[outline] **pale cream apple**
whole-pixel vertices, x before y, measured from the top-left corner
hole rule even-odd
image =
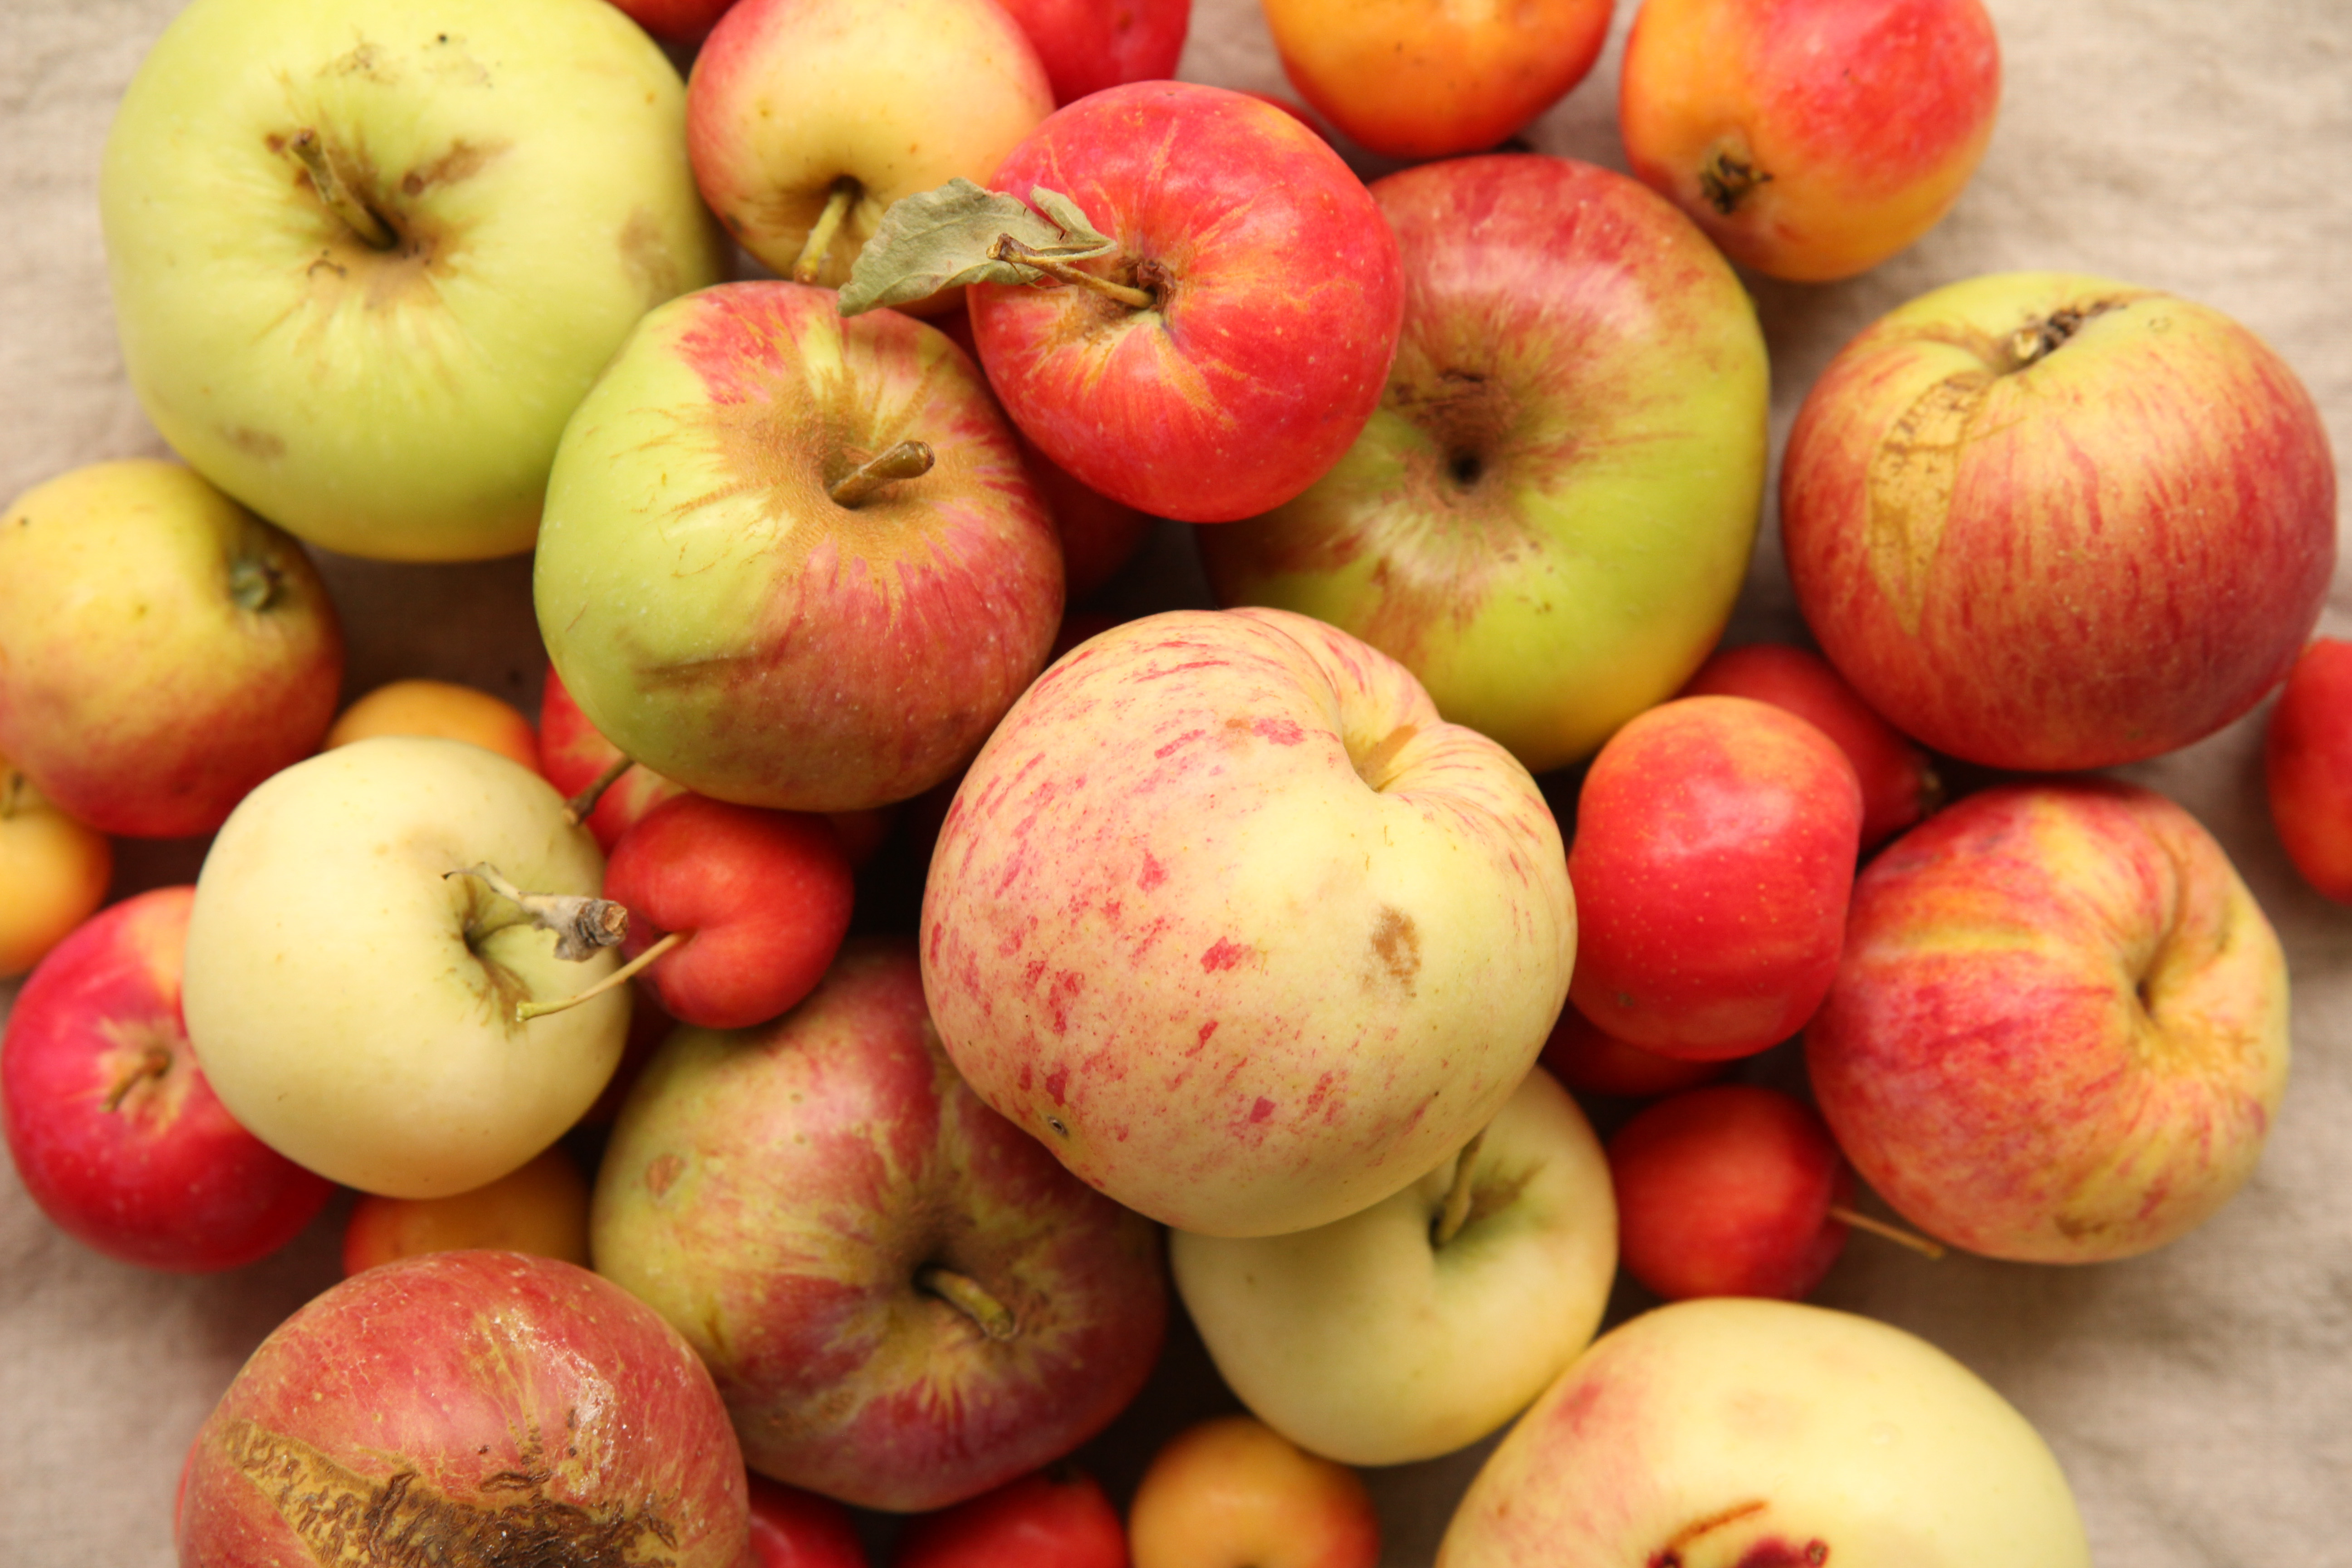
[[[625,987],[566,1010],[520,1020],[519,1006],[572,997],[616,967],[609,946],[576,961],[559,956],[557,933],[534,923],[499,882],[527,896],[569,897],[592,922],[604,862],[587,831],[566,821],[563,799],[536,773],[479,747],[437,737],[377,737],[323,753],[276,775],[243,801],[215,838],[202,869],[189,930],[184,1002],[188,1034],[213,1089],[238,1122],[295,1162],[365,1193],[433,1198],[478,1188],[521,1165],[559,1137],[592,1103],[618,1062],[630,1012]]]
[[[1591,1340],[1602,1319],[1616,1266],[1616,1215],[1608,1164],[1589,1122],[1568,1093],[1541,1068],[1534,1068],[1474,1144],[1402,1191],[1362,1212],[1309,1231],[1248,1239],[1171,1233],[1170,1260],[1179,1291],[1224,1381],[1261,1420],[1309,1450],[1349,1464],[1387,1466],[1435,1457],[1486,1436],[1524,1408]]]

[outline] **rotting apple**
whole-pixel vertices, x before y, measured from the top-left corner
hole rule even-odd
[[[946,1048],[972,1087],[1093,1185],[1158,1220],[1207,1235],[1271,1235],[1321,1225],[1363,1208],[1422,1178],[1494,1117],[1536,1058],[1561,1003],[1576,946],[1576,912],[1557,826],[1527,772],[1493,741],[1444,721],[1404,668],[1340,631],[1283,610],[1174,611],[1117,626],[1064,656],[1008,712],[959,788],[930,862],[920,923],[926,990]]]
[[[377,687],[354,701],[334,719],[323,741],[323,750],[379,734],[435,735],[474,743],[535,770],[539,765],[539,741],[530,721],[516,707],[476,688],[435,679],[405,679]]]
[[[105,836],[56,809],[5,756],[0,756],[0,980],[25,973],[98,908],[106,894],[113,866],[112,844]]]
[[[1260,1568],[1373,1568],[1381,1557],[1381,1531],[1370,1490],[1353,1469],[1306,1451],[1254,1417],[1236,1415],[1204,1420],[1176,1434],[1154,1454],[1130,1505],[1128,1533],[1135,1568],[1220,1568],[1241,1562]]]
[[[2265,790],[2270,818],[2293,865],[2308,884],[2325,897],[2340,903],[2352,901],[2352,641],[2318,637],[2301,652],[2268,719],[2264,738]]]
[[[561,1259],[585,1268],[589,1263],[589,1186],[577,1163],[559,1144],[486,1186],[440,1198],[411,1199],[363,1194],[353,1206],[344,1227],[341,1264],[346,1276],[402,1258],[438,1251],[478,1249],[507,1250]]]

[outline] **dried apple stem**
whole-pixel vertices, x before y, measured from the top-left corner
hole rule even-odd
[[[890,482],[919,477],[929,470],[935,460],[933,450],[923,441],[908,440],[900,442],[865,463],[829,488],[829,495],[836,504],[854,509]]]
[[[173,1060],[171,1053],[161,1046],[153,1046],[146,1049],[138,1064],[114,1083],[103,1103],[103,1109],[110,1113],[118,1111],[122,1102],[136,1086],[142,1082],[163,1078],[170,1070]]]
[[[1454,1238],[1466,1222],[1471,1208],[1473,1194],[1471,1177],[1475,1155],[1483,1141],[1483,1129],[1465,1144],[1456,1160],[1454,1172],[1443,1209],[1433,1232],[1433,1247],[1442,1248]]]
[[[1906,1229],[1871,1217],[1842,1205],[1832,1205],[1828,1211],[1829,1217],[1850,1226],[1864,1230],[1912,1249],[1931,1259],[1940,1259],[1947,1250],[1941,1244]]]
[[[988,250],[991,259],[1017,262],[1062,281],[1088,288],[1138,310],[1150,310],[1158,304],[1155,295],[1147,290],[1118,283],[1087,271],[1078,267],[1046,255],[1008,235],[1000,235]]]
[[[933,1264],[925,1264],[917,1270],[914,1282],[919,1289],[940,1298],[969,1316],[988,1338],[1002,1342],[1013,1338],[1019,1327],[1013,1312],[971,1278]]]
[[[623,904],[593,896],[529,893],[518,888],[487,862],[445,873],[445,877],[473,876],[519,909],[513,919],[489,923],[467,934],[476,940],[511,924],[528,923],[558,934],[557,956],[573,962],[583,960],[597,951],[619,943],[626,934],[627,910]]]
[[[618,987],[688,939],[693,932],[668,932],[635,957],[593,984],[569,997],[549,1002],[524,1002],[517,1005],[515,1022],[527,1022],[530,1018],[564,1011]]]
[[[845,176],[834,181],[824,205],[795,260],[790,276],[796,281],[815,284],[825,258],[856,194],[857,182]]]
[[[635,764],[633,760],[625,755],[620,757],[585,788],[567,801],[565,810],[566,821],[575,826],[583,822],[593,811],[606,791]]]
[[[382,219],[361,201],[335,168],[331,154],[314,129],[305,127],[289,140],[286,148],[309,173],[313,187],[324,205],[346,225],[363,244],[376,250],[393,248],[397,238]]]

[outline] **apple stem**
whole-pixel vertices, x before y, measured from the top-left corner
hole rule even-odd
[[[1931,1259],[1940,1259],[1947,1250],[1942,1245],[1902,1227],[1881,1221],[1842,1205],[1832,1205],[1827,1212],[1830,1218],[1853,1227],[1864,1230],[1912,1249]]]
[[[791,275],[794,281],[815,284],[829,249],[859,189],[856,181],[845,175],[833,182],[825,204],[793,266]]]
[[[583,961],[599,950],[618,944],[627,933],[627,908],[618,902],[587,895],[529,893],[518,888],[487,862],[445,873],[445,879],[470,875],[520,909],[520,916],[467,932],[475,940],[512,924],[526,922],[558,934],[557,956],[569,961]]]
[[[335,168],[330,152],[314,129],[305,127],[289,140],[286,148],[308,172],[314,190],[324,205],[346,225],[359,240],[374,250],[391,250],[397,238],[383,220],[359,199]]]
[[[890,482],[919,477],[929,470],[935,459],[932,448],[922,441],[904,440],[868,460],[830,487],[828,493],[836,505],[854,509]]]
[[[159,1046],[152,1046],[145,1051],[138,1063],[114,1084],[103,1102],[103,1109],[110,1113],[117,1112],[124,1100],[139,1083],[152,1079],[160,1079],[167,1074],[173,1064],[172,1053]]]
[[[1019,1327],[1013,1312],[971,1279],[935,1264],[926,1264],[917,1269],[914,1281],[918,1289],[941,1298],[971,1318],[988,1339],[1003,1342],[1013,1338]]]
[[[1032,268],[1061,281],[1088,288],[1138,310],[1149,310],[1157,306],[1158,299],[1151,291],[1114,282],[1039,251],[1008,234],[1000,234],[988,251],[991,259],[1011,261]]]
[[[1483,1141],[1483,1128],[1465,1144],[1457,1157],[1452,1181],[1433,1234],[1433,1247],[1442,1248],[1455,1237],[1466,1223],[1472,1205],[1472,1174],[1475,1157]]]
[[[589,987],[571,996],[550,1002],[522,1002],[516,1006],[515,1022],[522,1023],[538,1016],[564,1011],[618,987],[688,939],[693,932],[668,932],[635,957]]]
[[[0,762],[0,821],[14,817],[22,807],[30,786],[26,775],[12,765]]]
[[[633,759],[624,755],[619,757],[602,773],[581,792],[569,799],[565,806],[566,820],[571,826],[578,826],[592,814],[606,791],[635,764]]]

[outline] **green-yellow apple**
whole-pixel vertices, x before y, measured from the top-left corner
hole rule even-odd
[[[317,572],[298,543],[177,463],[141,459],[88,465],[34,487],[0,513],[0,748],[60,810],[108,834],[173,837],[211,832],[253,785],[316,749],[331,719],[344,661],[340,619]]]
[[[1310,1231],[1249,1239],[1171,1234],[1171,1269],[1188,1310],[1227,1385],[1267,1425],[1313,1452],[1353,1465],[1390,1465],[1431,1458],[1475,1442],[1517,1415],[1587,1344],[1601,1323],[1617,1264],[1617,1223],[1608,1165],[1591,1127],[1570,1096],[1540,1068],[1532,1070],[1472,1147],[1372,1207]]]
[[[1444,721],[1404,668],[1341,631],[1283,610],[1173,611],[1112,627],[1065,656],[1013,707],[958,788],[931,860],[920,922],[926,992],[949,1053],[980,1094],[1111,1197],[1168,1224],[1210,1235],[1273,1235],[1336,1221],[1418,1181],[1493,1119],[1537,1057],[1565,994],[1577,934],[1559,828],[1525,769],[1485,736]]]
[[[322,753],[271,777],[232,814],[205,856],[189,929],[184,1001],[189,1038],[222,1104],[256,1135],[302,1165],[367,1193],[432,1198],[477,1189],[526,1163],[569,1128],[595,1099],[618,1060],[630,1013],[625,987],[544,1016],[519,1017],[520,1007],[572,998],[615,967],[609,945],[572,960],[600,915],[603,861],[586,830],[568,821],[562,798],[532,771],[470,743],[432,737],[375,737]]]
[[[804,811],[855,811],[915,796],[960,768],[1045,661],[1063,608],[1060,550],[1012,434],[975,368],[944,333],[890,310],[842,319],[832,289],[763,280],[702,290],[649,314],[577,411],[557,456],[533,576],[538,623],[563,687],[592,725],[624,753],[684,788],[740,805]]]
[[[1807,394],[1789,438],[1781,473],[1780,531],[1798,605],[1822,650],[1873,709],[1928,746],[1989,766],[2023,770],[2104,767],[2150,757],[2199,740],[2246,711],[2286,675],[2317,620],[2336,560],[2336,484],[2328,437],[2309,395],[2280,355],[2227,315],[2158,290],[2063,273],[1982,276],[1931,291],[1883,317],[1843,349]]]
[[[1280,605],[1333,622],[1399,659],[1419,677],[1447,718],[1492,735],[1538,773],[1586,756],[1617,726],[1680,687],[1718,638],[1749,562],[1764,482],[1768,386],[1764,344],[1752,307],[1734,274],[1699,232],[1664,201],[1625,177],[1570,160],[1525,153],[1445,161],[1392,174],[1371,188],[1405,258],[1406,320],[1385,393],[1356,443],[1303,495],[1259,518],[1196,533],[1218,600]]]
[[[165,29],[123,97],[100,169],[100,209],[126,369],[143,409],[176,451],[228,493],[305,540],[353,554],[401,560],[472,560],[530,548],[549,466],[566,417],[637,318],[652,305],[722,276],[722,242],[698,198],[685,153],[683,85],[657,46],[604,0],[195,0]]]
[[[1884,849],[1857,880],[1838,977],[1805,1034],[1807,1063],[1821,1110],[1862,1176],[1913,1225],[1945,1241],[1994,1257],[2040,1262],[2094,1262],[2143,1252],[2177,1237],[2211,1215],[2251,1175],[2278,1110],[2289,1061],[2288,978],[2279,940],[2222,850],[2193,816],[2158,795],[2105,780],[1992,789],[1949,807]]]
[[[1494,1452],[1458,1506],[1438,1552],[1438,1568],[1548,1568],[1563,1563],[1647,1564],[1654,1568],[1878,1568],[1892,1564],[1962,1568],[2089,1568],[2088,1544],[2070,1489],[2045,1443],[2012,1406],[1957,1361],[1909,1333],[1865,1318],[1798,1304],[1733,1297],[1675,1303],[1634,1319],[1601,1338],[1550,1386]]]

